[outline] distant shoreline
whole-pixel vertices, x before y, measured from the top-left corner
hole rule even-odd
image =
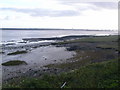
[[[95,37],[92,35],[67,35],[69,36],[57,37],[45,38],[24,38],[21,40],[29,41],[33,41],[46,40],[60,40],[71,39],[85,37],[92,37],[90,36]]]
[[[79,39],[81,38],[90,37],[96,37],[109,36],[117,36],[115,35],[99,35],[101,36],[97,35],[69,35],[67,36],[58,37],[44,38],[24,38],[21,40],[28,41],[35,41],[48,40],[68,40],[80,38]]]
[[[95,29],[68,29],[56,28],[0,28],[0,30],[75,30],[88,31],[117,31],[115,30],[104,29],[106,30],[102,29],[103,30]]]

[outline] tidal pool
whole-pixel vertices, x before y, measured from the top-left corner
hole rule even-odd
[[[33,70],[37,69],[37,70],[44,66],[49,64],[62,63],[66,61],[66,59],[72,58],[75,53],[74,51],[71,52],[67,51],[65,47],[61,47],[49,46],[46,46],[42,47],[36,48],[28,52],[29,53],[15,55],[11,55],[3,54],[2,57],[2,63],[13,60],[19,60],[24,61],[28,64],[27,65],[23,65],[11,66],[2,66],[3,74],[3,80],[7,79],[21,75],[26,72],[27,72],[32,69]]]

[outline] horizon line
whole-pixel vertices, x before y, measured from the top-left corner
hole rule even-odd
[[[82,29],[70,28],[0,28],[0,30],[87,30],[98,31],[98,30],[102,31],[100,30],[105,31],[109,31],[107,30],[111,31],[114,31],[118,29],[84,29],[80,28]]]

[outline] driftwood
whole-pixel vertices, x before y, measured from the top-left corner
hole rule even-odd
[[[62,88],[66,85],[66,81],[61,87]]]

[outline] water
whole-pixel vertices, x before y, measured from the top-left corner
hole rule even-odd
[[[26,65],[9,66],[2,66],[3,74],[3,80],[4,80],[18,76],[20,76],[22,74],[26,73],[27,71],[30,72],[29,70],[31,69],[34,70],[40,70],[40,68],[44,68],[42,67],[49,64],[53,64],[66,62],[66,60],[73,57],[73,53],[75,55],[76,53],[72,51],[72,52],[67,51],[65,47],[59,47],[51,46],[48,46],[44,47],[40,47],[33,50],[25,54],[13,55],[9,55],[11,56],[5,55],[7,54],[2,55],[2,61],[3,63],[8,61],[17,60],[25,61],[28,64]],[[34,73],[33,71],[32,73]]]
[[[2,30],[2,41],[1,39],[0,43],[13,42],[20,41],[24,38],[43,38],[58,37],[72,35],[114,35],[118,33],[117,31],[91,31],[77,30]]]

